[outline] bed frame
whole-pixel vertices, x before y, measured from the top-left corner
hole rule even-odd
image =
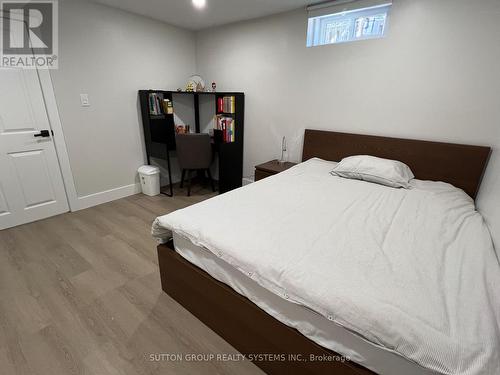
[[[356,155],[369,155],[402,161],[410,167],[416,178],[421,180],[442,181],[450,183],[455,186],[462,189],[473,198],[476,198],[491,152],[491,148],[487,147],[394,138],[313,130],[305,130],[305,136],[302,162],[314,157],[335,161],[339,161],[345,157]]]
[[[353,362],[341,361],[308,361],[309,355],[326,356],[341,356],[320,346],[293,329],[283,324],[226,285],[217,281],[204,271],[195,266],[176,253],[172,242],[158,246],[158,252],[162,289],[243,354],[275,354],[279,360],[255,361],[256,365],[269,374],[314,374],[359,375],[373,374],[374,373]],[[443,181],[451,183],[467,192],[472,198],[476,197],[491,151],[488,147],[473,146],[352,134],[312,130],[305,130],[303,162],[315,156],[327,160],[338,161],[347,156],[365,154],[404,161],[410,167],[418,179]],[[281,360],[283,355],[286,360]]]

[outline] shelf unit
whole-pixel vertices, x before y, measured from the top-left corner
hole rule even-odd
[[[214,96],[214,113],[235,119],[235,141],[231,143],[224,143],[213,141],[213,150],[218,154],[219,164],[219,177],[218,184],[220,193],[224,193],[242,186],[243,170],[244,119],[245,101],[244,93],[238,92],[196,92],[153,90],[139,90],[139,96],[144,132],[148,165],[152,157],[167,161],[170,194],[165,195],[173,196],[172,180],[171,175],[170,153],[176,149],[175,140],[175,126],[173,114],[151,115],[149,108],[149,95],[153,93],[161,93],[164,99],[168,99],[173,102],[173,95],[190,95],[194,97],[195,132],[200,134],[200,118],[199,97],[206,95]],[[231,114],[217,112],[217,102],[219,97],[235,96],[235,113]]]

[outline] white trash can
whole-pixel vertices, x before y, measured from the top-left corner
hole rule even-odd
[[[160,169],[157,167],[146,165],[139,168],[138,171],[141,183],[142,193],[149,196],[156,196],[160,194]]]

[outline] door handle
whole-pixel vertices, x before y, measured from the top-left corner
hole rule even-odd
[[[41,130],[40,133],[36,134],[34,134],[34,137],[42,137],[47,138],[45,137],[50,137],[50,133],[51,134],[49,130]],[[53,136],[53,132],[52,130],[52,134]]]

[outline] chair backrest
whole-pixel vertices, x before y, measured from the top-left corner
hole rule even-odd
[[[212,160],[212,155],[211,142],[209,134],[176,134],[176,145],[178,161],[181,169],[207,169],[210,167]]]

